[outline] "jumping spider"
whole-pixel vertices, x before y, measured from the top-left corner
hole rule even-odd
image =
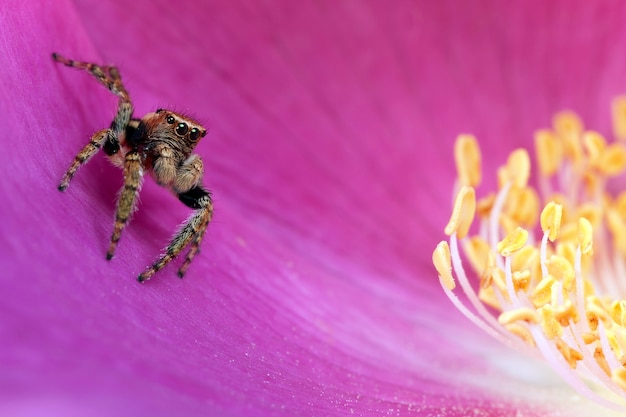
[[[90,141],[77,155],[63,177],[58,187],[59,191],[65,191],[78,169],[102,148],[113,164],[123,169],[124,184],[117,202],[114,227],[106,257],[109,261],[113,256],[122,232],[135,208],[136,201],[141,185],[144,172],[150,172],[158,184],[170,190],[186,205],[196,211],[174,237],[163,255],[151,266],[138,276],[139,283],[147,280],[176,257],[190,244],[190,249],[177,275],[182,278],[198,251],[213,213],[211,193],[202,186],[203,163],[200,157],[192,152],[200,139],[206,135],[206,131],[198,122],[173,111],[162,109],[147,114],[140,119],[133,118],[133,106],[116,67],[69,60],[54,52],[52,59],[69,67],[87,71],[109,90],[119,98],[117,113],[109,128],[98,131],[91,137]]]

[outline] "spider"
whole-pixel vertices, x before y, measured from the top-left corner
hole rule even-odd
[[[192,153],[199,140],[206,135],[206,129],[193,119],[166,109],[158,109],[138,119],[133,117],[133,106],[116,67],[71,60],[53,52],[52,59],[69,67],[87,71],[120,99],[116,114],[109,128],[97,131],[78,154],[63,176],[58,188],[62,192],[66,190],[78,169],[101,149],[113,164],[123,169],[124,184],[116,204],[114,227],[106,255],[107,261],[113,257],[122,232],[135,208],[144,172],[149,172],[158,184],[170,190],[185,205],[195,210],[193,214],[174,236],[162,256],[136,278],[143,283],[174,259],[189,245],[189,251],[177,274],[182,278],[198,251],[213,213],[211,193],[202,185],[203,163],[198,155]]]

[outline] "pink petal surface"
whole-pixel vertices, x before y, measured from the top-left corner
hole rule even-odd
[[[572,406],[570,392],[539,366],[503,349],[473,328],[451,308],[439,290],[429,256],[447,218],[454,172],[451,155],[452,142],[458,132],[474,132],[488,152],[486,171],[493,170],[515,146],[530,145],[533,129],[548,125],[552,113],[565,107],[578,111],[589,124],[607,132],[609,98],[625,90],[623,6],[521,3],[399,2],[392,7],[384,2],[145,2],[58,2],[53,5],[2,5],[0,51],[4,58],[0,99],[5,149],[0,158],[6,176],[2,183],[1,230],[0,415],[436,415],[544,415],[587,415],[593,406],[578,398]],[[121,173],[99,156],[81,170],[65,195],[56,190],[57,182],[73,156],[93,131],[109,124],[116,100],[90,77],[52,63],[49,54],[55,50],[73,58],[118,64],[139,114],[162,106],[190,112],[204,121],[211,131],[198,148],[207,168],[206,183],[214,192],[217,212],[202,253],[193,263],[185,280],[175,279],[175,267],[168,267],[144,286],[133,279],[150,262],[189,211],[150,180],[144,186],[139,210],[123,237],[113,262],[104,260]]]

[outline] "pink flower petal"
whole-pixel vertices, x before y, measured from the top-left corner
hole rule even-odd
[[[69,2],[11,5],[0,17],[3,61],[0,103],[5,151],[0,154],[6,177],[1,186],[3,292],[0,298],[0,413],[4,415],[402,415],[510,415],[518,408],[525,416],[588,413],[594,407],[581,400],[571,406],[569,390],[534,365],[488,340],[451,309],[438,288],[429,257],[447,219],[453,178],[452,141],[459,132],[474,132],[489,151],[485,170],[493,170],[512,147],[530,144],[533,130],[549,123],[552,112],[570,106],[592,124],[608,129],[608,99],[624,89],[622,10],[608,10],[583,2],[544,6],[490,2],[480,5],[452,2],[389,4],[382,2],[253,2],[249,4],[185,2]],[[92,132],[110,123],[116,100],[89,76],[52,63],[49,54],[55,50],[73,58],[118,64],[139,114],[164,106],[190,112],[205,122],[210,131],[197,150],[205,160],[207,185],[214,190],[217,212],[201,255],[194,261],[185,280],[175,279],[175,266],[166,268],[145,286],[133,279],[156,255],[189,210],[148,180],[136,214],[111,262],[104,260],[121,173],[98,156],[81,170],[65,195],[55,189],[61,174]]]

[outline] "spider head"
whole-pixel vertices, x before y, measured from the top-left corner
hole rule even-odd
[[[192,119],[175,112],[163,109],[159,109],[153,113],[146,114],[141,120],[145,134],[144,139],[150,141],[164,141],[180,149],[186,153],[191,153],[201,138],[205,136],[207,132],[199,123]]]

